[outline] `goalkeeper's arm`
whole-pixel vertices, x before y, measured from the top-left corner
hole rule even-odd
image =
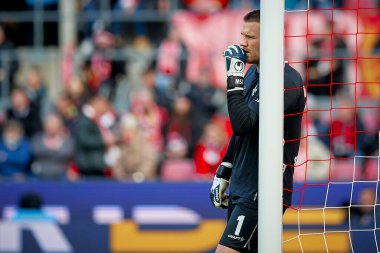
[[[243,135],[251,133],[253,128],[257,126],[258,122],[258,116],[255,111],[251,110],[248,106],[244,99],[243,91],[235,91],[231,92],[228,92],[227,96],[228,108],[231,124],[234,134],[239,135]],[[229,77],[228,82],[232,79]]]
[[[228,162],[232,164],[233,162],[233,158],[235,143],[236,138],[235,134],[233,134],[229,142],[228,148],[227,149],[226,154],[225,154],[223,159],[222,162]]]
[[[246,64],[246,54],[240,46],[236,45],[231,45],[224,52],[224,56],[226,64],[227,82],[227,95],[228,109],[232,127],[234,134],[239,135],[244,135],[252,132],[252,129],[257,126],[258,121],[258,117],[257,113],[250,109],[244,98],[244,71]]]

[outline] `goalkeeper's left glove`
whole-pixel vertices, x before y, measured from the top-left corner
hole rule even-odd
[[[211,188],[210,195],[210,199],[213,205],[217,208],[228,208],[229,200],[229,196],[225,193],[229,185],[229,180],[231,176],[232,164],[228,162],[222,162],[218,168],[216,174],[214,178],[213,184]]]
[[[238,45],[230,45],[224,52],[224,56],[226,64],[227,76],[227,92],[233,91],[236,90],[243,90],[244,84],[244,71],[246,64],[246,54],[242,48]]]

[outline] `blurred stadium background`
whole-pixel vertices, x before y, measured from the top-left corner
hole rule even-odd
[[[259,0],[13,0],[0,3],[0,253],[19,252],[212,252],[224,227],[225,212],[213,208],[208,198],[210,183],[226,148],[231,131],[226,107],[224,59],[221,55],[226,46],[239,42],[242,17],[247,11],[259,7]],[[300,71],[308,87],[308,103],[298,164],[295,169],[295,194],[293,207],[285,217],[284,239],[296,238],[296,243],[290,242],[285,248],[286,252],[354,252],[378,252],[376,214],[379,171],[380,83],[380,0],[286,0],[285,59]],[[319,241],[314,237],[302,237],[298,235],[325,232],[327,227],[347,233]],[[355,218],[363,229],[363,234],[348,236]],[[324,211],[329,206],[339,207],[328,218]],[[370,212],[360,205],[370,205]],[[28,224],[18,221],[33,220]]]

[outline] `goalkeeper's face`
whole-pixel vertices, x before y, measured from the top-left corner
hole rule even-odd
[[[241,33],[242,37],[240,45],[245,52],[246,52],[247,58],[247,63],[255,64],[259,64],[260,55],[259,57],[260,49],[260,26],[258,22],[244,22],[243,25]]]

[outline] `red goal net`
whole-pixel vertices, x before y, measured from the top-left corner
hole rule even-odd
[[[284,252],[380,252],[380,210],[378,198],[379,186],[380,75],[380,1],[366,1],[362,0],[340,1],[309,1],[306,8],[287,10],[285,28],[285,59],[303,75],[307,92],[307,102],[303,119],[303,130],[298,160],[295,169],[292,205],[284,216]]]

